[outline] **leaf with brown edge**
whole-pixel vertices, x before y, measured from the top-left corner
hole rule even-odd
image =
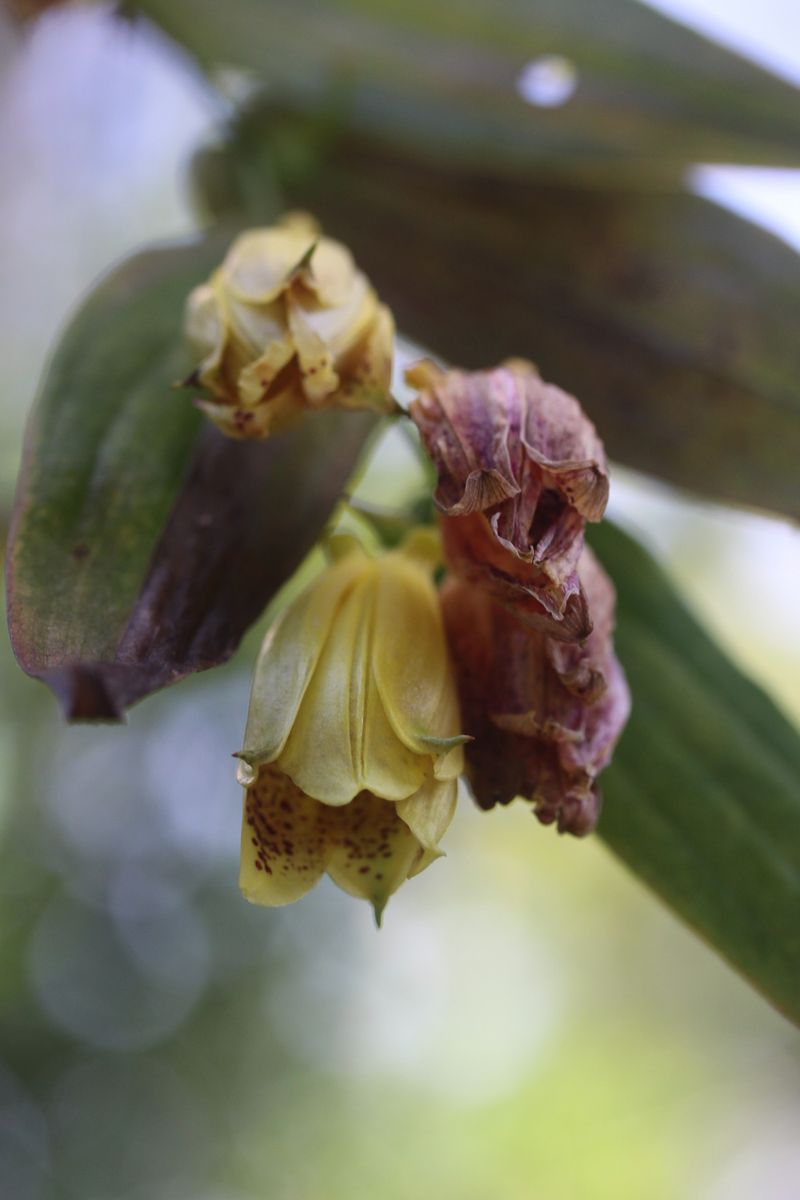
[[[800,735],[764,692],[731,663],[685,607],[663,571],[637,542],[607,522],[588,531],[588,537],[617,588],[616,649],[627,674],[633,701],[630,719],[610,765],[600,778],[604,801],[598,832],[612,850],[697,932],[791,1020],[800,1025]]]
[[[56,692],[69,719],[119,719],[129,705],[159,688],[228,659],[246,630],[315,542],[353,468],[375,419],[370,414],[330,413],[315,415],[291,432],[262,443],[240,444],[206,426],[186,392],[174,393],[172,384],[189,370],[182,332],[184,298],[219,260],[228,239],[222,234],[200,242],[146,252],[131,258],[100,283],[68,327],[48,369],[29,427],[7,559],[10,634],[17,659],[25,671],[44,680]]]

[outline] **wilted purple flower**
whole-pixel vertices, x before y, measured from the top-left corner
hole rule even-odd
[[[608,480],[603,445],[575,397],[542,380],[532,363],[513,360],[488,372],[443,371],[427,361],[416,365],[406,376],[421,391],[409,409],[439,476],[434,498],[443,515],[442,530],[446,558],[451,568],[462,577],[489,590],[498,601],[511,607],[521,621],[570,641],[587,637],[591,624],[577,568],[583,546],[585,521],[600,521],[608,499]]]
[[[597,825],[601,801],[595,778],[608,763],[631,708],[625,675],[613,651],[612,634],[615,593],[612,584],[589,549],[584,547],[577,570],[593,621],[593,632],[583,644],[561,642],[520,622],[506,607],[496,602],[490,592],[452,575],[442,589],[443,613],[457,679],[464,731],[475,739],[466,748],[467,774],[477,803],[486,809],[521,796],[532,801],[539,821],[557,824],[559,831],[583,836]]]

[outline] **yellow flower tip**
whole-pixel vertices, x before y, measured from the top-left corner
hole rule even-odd
[[[250,864],[248,891],[262,903],[283,903],[266,879],[279,872],[282,898],[293,893],[286,879],[292,872],[292,855],[300,853],[305,884],[310,876],[309,858],[313,859],[315,878],[326,870],[338,885],[383,910],[386,901],[402,882],[440,854],[438,846],[453,816],[466,736],[459,731],[458,704],[437,595],[426,563],[401,551],[371,557],[353,537],[337,541],[338,556],[284,612],[267,636],[257,663],[243,750],[238,753],[240,782],[246,787],[250,818],[267,833],[243,841],[243,856],[257,847],[263,865]],[[296,829],[290,840],[292,854],[270,842],[269,827],[281,828],[283,806],[289,806],[286,821],[305,811],[304,825],[322,842],[311,854],[297,848],[307,845]]]
[[[290,426],[305,413],[317,408],[333,406],[393,411],[396,403],[389,392],[394,348],[394,321],[345,247],[323,235],[309,215],[292,213],[272,227],[246,231],[236,238],[219,268],[186,299],[185,334],[198,356],[198,365],[188,380],[207,389],[198,405],[228,436],[261,439]]]
[[[376,927],[378,929],[382,929],[382,921],[387,901],[384,901],[383,904],[373,903],[373,910]]]
[[[422,390],[436,385],[445,376],[445,371],[431,359],[425,358],[414,363],[404,371],[405,382],[410,386],[418,390]]]
[[[319,238],[315,237],[296,264],[290,270],[287,276],[287,282],[291,282],[304,271],[310,269],[314,254],[319,244]]]
[[[408,533],[395,553],[425,566],[431,575],[443,565],[443,557],[441,537],[437,527],[417,527]]]

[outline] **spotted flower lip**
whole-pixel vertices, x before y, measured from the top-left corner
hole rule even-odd
[[[569,639],[588,636],[590,624],[577,570],[583,544],[585,522],[601,520],[608,498],[608,478],[603,444],[575,397],[542,380],[533,364],[516,358],[490,371],[443,370],[426,361],[413,366],[405,377],[420,392],[409,409],[439,476],[434,498],[444,518],[446,552],[462,575],[472,573],[531,624],[547,626],[554,635]]]
[[[196,400],[199,407],[230,437],[263,438],[293,425],[309,410],[333,406],[389,411],[395,406],[389,392],[394,344],[394,323],[391,315],[343,245],[324,236],[308,214],[290,213],[274,226],[246,231],[238,236],[208,281],[193,289],[186,303],[185,332],[200,361],[186,384],[202,385],[211,397]]]
[[[467,775],[478,805],[487,809],[520,796],[531,800],[542,824],[556,823],[559,830],[581,836],[594,829],[600,814],[599,772],[607,765],[630,712],[630,697],[624,674],[613,652],[614,587],[588,547],[584,547],[578,568],[595,624],[585,644],[565,643],[521,623],[508,609],[497,603],[486,589],[472,586],[462,578],[452,577],[443,585],[442,606],[458,682],[464,728],[475,737],[467,748]]]
[[[247,899],[266,905],[286,904],[306,893],[325,870],[344,890],[371,900],[378,916],[398,885],[440,856],[439,843],[453,816],[465,738],[460,733],[458,703],[436,588],[431,581],[439,550],[431,531],[416,531],[395,551],[373,558],[351,537],[334,542],[336,559],[286,611],[268,634],[256,668],[238,778],[246,789],[240,882]]]

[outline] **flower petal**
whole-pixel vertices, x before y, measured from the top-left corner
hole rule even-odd
[[[222,267],[226,285],[233,296],[252,305],[263,305],[274,301],[290,284],[293,271],[313,247],[319,234],[313,225],[289,222],[275,227],[251,230],[239,235],[229,250]]]
[[[589,604],[598,622],[584,645],[557,642],[543,632],[529,629],[490,598],[489,592],[453,577],[443,587],[442,604],[457,673],[464,724],[474,738],[467,749],[468,775],[473,792],[481,808],[508,802],[520,794],[533,802],[538,818],[545,824],[556,822],[560,831],[582,836],[594,828],[601,808],[595,778],[610,761],[612,750],[628,718],[630,699],[624,675],[614,655],[611,641],[614,595],[612,584],[586,548],[579,567]]]
[[[404,821],[400,819],[395,805],[363,791],[349,804],[333,814],[336,820],[337,842],[328,863],[328,873],[336,884],[351,895],[369,900],[374,907],[376,920],[380,925],[382,913],[389,898],[410,875],[423,857],[423,848]]]
[[[450,569],[475,586],[487,591],[495,601],[505,606],[529,627],[566,641],[581,641],[592,631],[588,606],[576,568],[555,582],[546,569],[534,562],[525,560],[507,550],[493,531],[485,514],[477,512],[465,517],[445,517],[440,520],[445,557]],[[583,534],[581,530],[577,546],[583,547]]]
[[[415,794],[407,799],[397,803],[396,808],[398,816],[405,822],[424,849],[439,853],[439,844],[455,815],[457,799],[458,783],[456,778],[440,781],[430,777]]]
[[[512,447],[518,444],[522,421],[521,398],[512,376],[506,373],[443,371],[428,362],[414,365],[406,374],[407,381],[424,389],[411,405],[410,412],[438,472],[439,480],[435,494],[436,504],[450,516],[462,516],[488,508],[520,494],[519,464],[511,461]]]
[[[353,546],[348,554],[334,564],[287,608],[267,635],[255,669],[242,758],[253,764],[275,760],[284,748],[304,696],[324,649],[331,630],[349,593],[362,573],[367,559],[361,547]]]
[[[326,868],[332,849],[330,814],[323,806],[306,796],[273,763],[261,766],[256,781],[246,790],[241,848],[240,888],[247,899],[253,903],[270,906],[280,906],[297,900],[312,888]]]
[[[375,569],[374,563],[362,558],[358,563],[357,577],[345,593],[294,718],[291,730],[278,762],[303,791],[327,804],[345,805],[361,790],[362,746],[366,697],[365,679],[369,664],[369,641],[374,599],[372,581]],[[349,555],[335,566],[343,566],[352,562]]]
[[[226,332],[224,314],[218,295],[212,282],[195,287],[189,295],[186,303],[185,330],[188,339],[203,357],[198,370],[198,378],[209,387],[219,368],[224,349]]]
[[[360,340],[353,342],[349,349],[343,351],[338,366],[340,386],[336,402],[344,407],[357,408],[366,407],[381,411],[391,411],[395,404],[390,390],[395,334],[394,320],[389,309],[382,305],[378,305],[374,308],[369,325]]]
[[[300,306],[290,299],[287,308],[289,327],[297,352],[302,382],[302,389],[310,404],[320,404],[337,389],[339,378],[334,365],[335,361],[331,346],[314,330]]]
[[[262,438],[295,424],[293,412],[299,417],[315,407],[332,406],[390,411],[394,406],[390,390],[394,335],[394,322],[346,248],[324,237],[309,215],[293,213],[272,227],[246,231],[234,240],[222,264],[203,287],[194,289],[187,302],[186,332],[204,357],[192,377],[213,393],[198,405],[229,437]]]
[[[401,550],[386,556],[378,580],[371,660],[375,681],[390,724],[401,741],[416,754],[448,759],[447,775],[454,776],[461,768],[461,750],[450,741],[459,726],[458,701],[452,678],[437,592],[427,574]],[[437,755],[429,738],[448,738],[448,745]]]
[[[346,303],[353,287],[354,277],[360,274],[357,270],[351,252],[340,243],[329,238],[320,239],[308,264],[298,274],[305,287],[314,294],[320,305],[327,307],[336,307]]]

